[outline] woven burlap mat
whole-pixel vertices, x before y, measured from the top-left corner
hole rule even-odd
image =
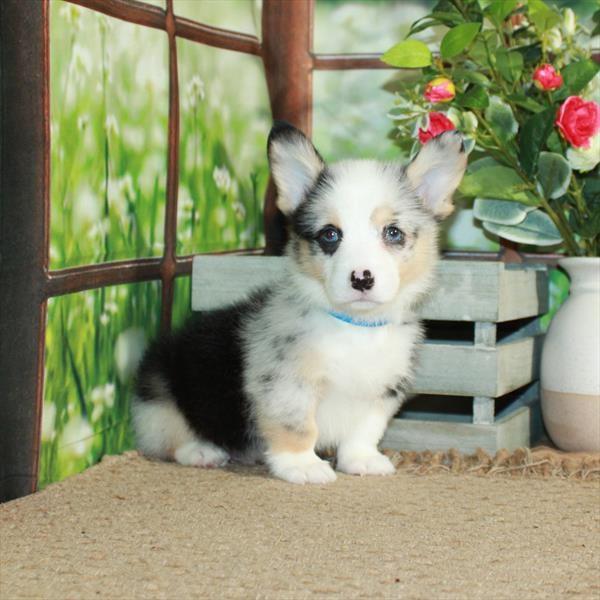
[[[502,448],[492,456],[481,448],[472,454],[464,454],[455,449],[444,451],[385,451],[397,468],[420,474],[443,472],[489,476],[534,477],[556,477],[568,479],[591,480],[600,480],[600,453],[567,453],[545,446],[532,448],[520,448],[512,452]]]

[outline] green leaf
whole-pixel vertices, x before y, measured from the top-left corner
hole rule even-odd
[[[546,141],[547,148],[551,151],[559,154],[563,152],[563,148],[560,136],[554,128],[551,132]],[[554,122],[554,114],[552,119]]]
[[[507,99],[513,103],[531,112],[537,113],[543,111],[545,107],[530,97],[519,93],[507,95]]]
[[[420,19],[418,22],[414,22],[406,36],[407,38],[415,34],[434,26],[443,25],[440,21],[433,19],[424,20]]]
[[[485,198],[476,198],[473,205],[473,214],[477,219],[505,225],[515,225],[522,222],[531,208],[518,202]]]
[[[455,102],[462,107],[476,109],[484,109],[488,107],[489,103],[489,98],[484,88],[479,86],[474,86],[465,93],[456,95]]]
[[[509,51],[503,48],[497,50],[495,54],[496,60],[496,66],[499,72],[504,79],[512,83],[518,81],[522,73],[524,64],[523,57],[518,51]]]
[[[419,40],[405,40],[397,44],[384,53],[381,59],[385,63],[398,68],[420,68],[428,66],[432,63],[432,56],[428,46]]]
[[[469,164],[468,171],[470,173],[474,173],[477,171],[486,167],[498,167],[503,166],[494,159],[494,158],[489,156],[486,156],[473,162]]]
[[[560,197],[566,193],[571,179],[572,170],[568,162],[562,155],[549,152],[541,152],[539,157],[538,172],[537,178],[547,198],[555,199]]]
[[[496,134],[501,141],[507,142],[515,136],[518,130],[518,124],[510,106],[497,96],[493,96],[489,98],[489,105],[485,112],[485,117]]]
[[[600,65],[589,59],[585,59],[577,62],[573,62],[562,69],[561,74],[563,76],[564,88],[568,95],[574,95],[581,91],[590,82],[600,69]]]
[[[466,197],[491,197],[497,199],[516,201],[533,206],[538,206],[539,202],[536,196],[526,189],[523,181],[513,169],[503,166],[489,166],[485,165],[473,170],[473,164],[469,167],[469,172],[464,176],[458,190]]]
[[[592,20],[595,24],[595,26],[592,32],[591,31],[591,36],[594,37],[600,34],[600,9],[599,9],[594,12],[592,16]]]
[[[560,244],[563,241],[560,233],[548,215],[541,210],[537,209],[528,213],[523,221],[516,225],[503,225],[487,221],[482,222],[484,229],[505,239],[519,243],[540,246],[551,246]]]
[[[505,18],[517,7],[519,0],[496,0],[485,8],[485,13],[490,19],[494,23],[498,26],[501,26]]]
[[[429,16],[432,18],[437,19],[447,24],[454,25],[460,24],[465,22],[464,18],[459,12],[441,11],[433,11]]]
[[[526,121],[521,130],[519,137],[519,160],[522,167],[527,175],[531,176],[536,172],[540,152],[553,129],[555,114],[555,110],[551,108],[534,115]]]
[[[532,44],[520,46],[514,50],[522,55],[525,64],[532,66],[537,65],[541,61],[542,57],[542,51],[541,44],[539,41]]]
[[[483,74],[477,71],[469,69],[461,68],[456,68],[452,73],[452,79],[455,81],[462,81],[478,85],[485,87],[491,87],[491,81]]]
[[[451,58],[461,53],[472,43],[480,29],[481,23],[465,23],[452,28],[448,31],[442,40],[440,47],[440,53],[443,59]]]
[[[409,111],[408,111],[406,107],[394,107],[388,111],[387,115],[389,119],[396,120],[406,120],[414,118],[415,115]]]
[[[547,6],[543,0],[529,0],[528,5],[528,13],[531,20],[540,34],[561,23],[561,15]]]
[[[569,222],[573,230],[580,236],[586,239],[592,239],[599,235],[600,235],[600,205],[597,205],[591,212],[590,217],[580,218],[577,217],[574,212],[571,212]]]

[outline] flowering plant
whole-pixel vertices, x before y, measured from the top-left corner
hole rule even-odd
[[[562,246],[566,253],[575,256],[596,256],[600,251],[600,183],[596,168],[600,160],[600,69],[591,56],[591,37],[600,33],[600,10],[594,14],[595,31],[590,31],[577,21],[572,10],[567,8],[560,12],[540,0],[439,0],[431,13],[413,23],[407,37],[384,54],[381,60],[394,67],[420,69],[418,78],[407,78],[399,83],[395,106],[388,113],[394,124],[393,138],[412,157],[423,143],[445,130],[457,128],[463,134],[470,164],[459,190],[463,196],[474,199],[474,214],[489,233],[515,242],[538,246]],[[434,26],[446,26],[438,55],[433,54],[425,43],[412,37],[418,33]]]

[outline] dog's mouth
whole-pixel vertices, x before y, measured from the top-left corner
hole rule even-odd
[[[359,300],[354,300],[347,303],[346,304],[350,309],[354,310],[363,311],[367,311],[377,307],[382,303],[371,299],[357,299]]]

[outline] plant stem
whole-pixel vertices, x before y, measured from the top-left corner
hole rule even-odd
[[[527,185],[527,186],[536,196],[541,206],[551,219],[559,231],[570,254],[577,256],[581,254],[580,248],[572,233],[569,225],[562,211],[555,211],[547,200],[538,192],[535,184],[522,169],[516,159],[508,152],[504,149],[502,144],[494,131],[482,116],[479,111],[473,111],[481,124],[489,134],[496,145],[499,152]]]

